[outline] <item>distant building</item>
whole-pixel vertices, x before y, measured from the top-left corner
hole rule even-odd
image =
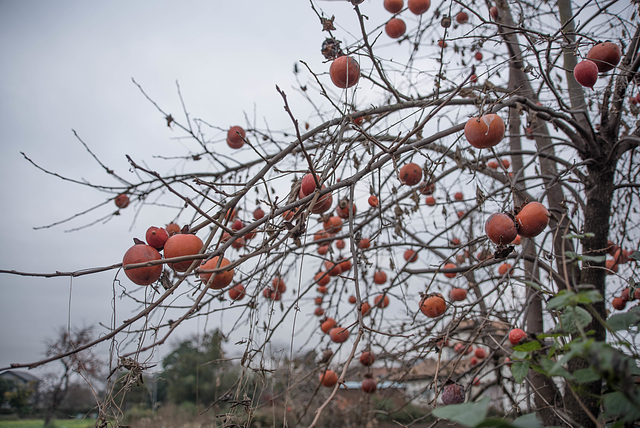
[[[29,388],[33,389],[33,394],[29,399],[30,404],[34,406],[38,406],[40,399],[39,388],[41,381],[39,378],[26,371],[16,370],[7,370],[0,373],[0,378],[6,381],[13,383],[14,387],[14,391],[20,387]]]

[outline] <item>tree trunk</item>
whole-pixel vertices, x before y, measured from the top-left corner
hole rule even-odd
[[[614,167],[603,166],[597,164],[589,168],[589,181],[586,186],[587,199],[585,213],[584,232],[590,232],[595,236],[583,239],[583,255],[605,255],[610,226],[610,216],[614,187]],[[596,423],[591,418],[599,416],[600,400],[602,392],[602,381],[598,380],[581,386],[572,392],[568,383],[565,388],[565,407],[575,422],[585,427],[596,427]],[[581,283],[591,285],[605,297],[605,281],[606,275],[603,262],[584,262],[581,274]],[[606,329],[594,319],[584,330],[595,330],[594,339],[598,341],[606,341]],[[575,358],[569,361],[568,368],[572,374],[575,370],[589,367],[588,362],[581,358]],[[605,301],[592,304],[595,310],[602,319],[606,319]]]

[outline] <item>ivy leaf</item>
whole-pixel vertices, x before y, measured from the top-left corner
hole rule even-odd
[[[474,427],[480,424],[486,417],[490,401],[490,398],[485,396],[481,398],[478,402],[464,403],[464,404],[444,406],[431,410],[434,417],[451,420],[469,427]]]
[[[511,368],[511,372],[515,380],[518,384],[522,383],[523,379],[527,376],[529,369],[529,361],[517,361],[512,363]]]

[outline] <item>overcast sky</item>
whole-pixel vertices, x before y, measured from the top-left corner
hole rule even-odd
[[[189,149],[163,121],[161,116],[130,81],[134,77],[157,103],[180,119],[180,105],[175,89],[178,80],[190,114],[221,126],[243,123],[245,113],[266,117],[274,127],[289,126],[274,84],[289,92],[293,106],[305,111],[302,101],[295,103],[293,64],[302,58],[313,67],[323,68],[319,47],[327,34],[319,31],[317,18],[306,0],[198,1],[9,1],[0,1],[0,165],[3,226],[0,230],[0,268],[32,272],[69,271],[118,263],[131,242],[132,234],[142,237],[148,222],[161,224],[148,209],[135,221],[133,209],[107,223],[69,234],[66,229],[83,225],[97,216],[48,229],[34,230],[104,201],[107,195],[48,176],[27,163],[20,151],[44,167],[75,178],[115,185],[92,160],[72,134],[73,128],[103,161],[124,176],[130,175],[125,153],[137,159],[149,159],[152,154],[179,154]],[[70,279],[66,277],[45,279],[0,274],[0,367],[39,360],[44,350],[44,341],[69,320],[75,326],[110,324],[113,272]],[[353,20],[352,5],[343,1],[317,3],[328,15],[345,13]],[[371,16],[383,16],[382,5],[368,0],[363,6]],[[135,309],[119,301],[119,319],[123,319]],[[203,329],[196,323],[189,328]]]

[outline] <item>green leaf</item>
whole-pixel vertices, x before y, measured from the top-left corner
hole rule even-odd
[[[536,289],[534,290],[542,291],[542,290],[539,284],[531,281],[522,281],[524,284],[530,287]]]
[[[516,428],[514,425],[502,419],[498,418],[487,418],[481,423],[475,426],[475,428]]]
[[[482,397],[478,402],[444,406],[432,410],[432,414],[436,417],[453,421],[469,427],[474,427],[481,423],[486,417],[490,401],[490,397]]]
[[[512,363],[511,368],[511,372],[516,382],[520,384],[527,375],[529,368],[529,361],[517,361]]]
[[[542,345],[537,341],[531,341],[525,343],[513,346],[512,349],[515,351],[519,351],[528,353],[541,349]]]
[[[617,391],[603,395],[603,403],[606,414],[620,419],[624,422],[632,422],[640,420],[640,410],[636,407],[639,403],[633,403],[621,392]]]
[[[636,306],[623,313],[615,314],[608,318],[606,322],[612,330],[616,331],[625,330],[629,330],[632,326],[636,326],[640,325],[640,306]]]
[[[591,368],[586,368],[584,369],[580,369],[576,370],[573,374],[577,383],[586,383],[590,382],[595,381],[601,378],[600,374]]]
[[[566,379],[573,380],[573,376],[563,367],[561,361],[555,362],[547,358],[540,358],[539,362],[541,370],[536,370],[548,376],[560,376]]]
[[[586,304],[598,302],[602,301],[603,299],[602,295],[596,290],[586,290],[584,291],[580,291],[577,295],[577,302],[580,304]]]
[[[566,332],[571,333],[575,333],[580,330],[582,330],[591,322],[592,318],[588,311],[581,307],[567,307],[564,312],[560,315],[560,319],[562,327]]]
[[[565,236],[565,238],[570,239],[578,239],[591,238],[595,236],[595,234],[594,233],[586,232],[588,233],[580,234],[569,234]]]
[[[529,357],[529,352],[515,351],[512,355],[514,359],[524,359]]]
[[[572,291],[562,290],[555,296],[548,301],[547,308],[549,310],[557,309],[566,307],[572,304],[573,297],[576,295]]]
[[[540,421],[536,417],[535,412],[530,414],[524,415],[518,418],[513,421],[512,425],[517,428],[542,428],[543,426]]]
[[[569,259],[576,260],[581,260],[581,256],[577,253],[575,252],[571,252],[567,251],[566,253],[565,251],[565,257]]]

